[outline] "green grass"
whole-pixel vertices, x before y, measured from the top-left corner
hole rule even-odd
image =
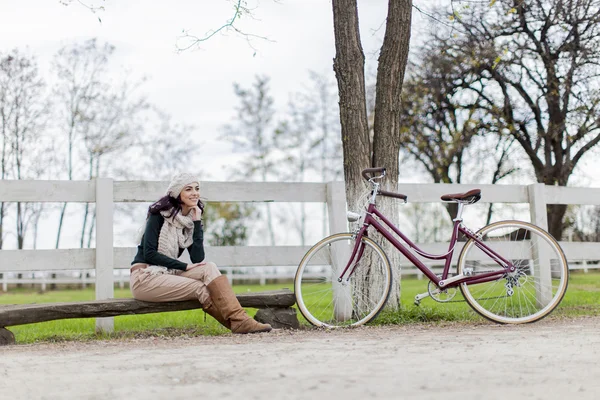
[[[376,322],[385,324],[392,323],[432,322],[451,321],[483,321],[484,319],[477,314],[464,302],[438,303],[430,299],[424,299],[419,307],[414,306],[413,301],[415,295],[426,291],[427,280],[403,279],[402,284],[401,306],[397,312],[382,312]],[[578,271],[571,272],[567,291],[560,305],[549,315],[553,318],[585,316],[600,316],[600,272],[593,272],[585,273]],[[459,289],[454,300],[464,300]]]
[[[403,277],[402,282],[401,303],[398,311],[384,311],[370,324],[375,325],[416,323],[429,322],[450,322],[454,321],[471,322],[481,322],[485,320],[472,310],[470,306],[464,301],[461,292],[457,288],[457,293],[452,302],[444,303],[439,303],[429,298],[424,299],[418,307],[414,305],[414,298],[417,294],[427,292],[427,279],[418,280],[414,277]],[[590,272],[586,274],[580,271],[571,272],[568,289],[559,307],[550,314],[550,318],[573,317],[588,315],[600,315],[600,272]],[[301,323],[307,323],[300,315]]]
[[[112,334],[98,335],[94,332],[95,319],[70,319],[10,327],[19,343],[46,342],[72,340],[112,339],[157,336],[191,336],[224,334],[228,331],[209,316],[205,317],[203,310],[185,311],[115,317],[115,330]],[[427,322],[449,322],[453,321],[470,322],[484,321],[464,302],[439,303],[427,298],[422,301],[419,307],[414,306],[413,301],[415,295],[426,291],[428,281],[405,277],[402,281],[401,307],[396,312],[384,311],[372,324],[376,325],[391,324],[405,324]],[[567,292],[560,306],[551,314],[551,318],[572,317],[587,315],[600,316],[600,272],[591,272],[586,274],[574,271],[571,275]],[[34,292],[26,289],[12,290],[8,293],[0,293],[0,304],[19,304],[94,300],[94,288],[90,289],[53,291],[42,293]],[[284,287],[292,288],[293,284],[254,285],[235,285],[234,290],[238,293],[280,289]],[[127,298],[132,296],[128,289],[115,289],[115,298]],[[459,290],[454,300],[463,300]],[[256,310],[249,308],[248,311],[252,316]],[[305,323],[299,312],[300,321]]]

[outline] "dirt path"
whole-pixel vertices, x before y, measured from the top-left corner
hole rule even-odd
[[[582,318],[573,320],[547,320],[527,326],[501,326],[488,323],[477,325],[446,325],[443,329],[428,325],[360,328],[352,330],[279,332],[268,334],[168,339],[151,339],[103,342],[8,346],[0,349],[0,398],[23,399],[194,399],[429,399],[600,399],[600,318]]]

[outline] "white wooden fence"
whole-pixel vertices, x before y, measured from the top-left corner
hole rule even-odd
[[[0,250],[0,273],[35,271],[94,271],[96,299],[114,298],[115,275],[121,283],[125,275],[114,271],[127,270],[137,248],[120,248],[113,245],[113,218],[114,204],[121,202],[151,202],[162,196],[169,182],[151,181],[116,181],[104,178],[91,181],[26,181],[0,180],[0,202],[95,202],[97,219],[96,226],[96,249],[26,250]],[[400,184],[398,191],[408,195],[409,202],[420,203],[440,202],[440,196],[447,193],[457,193],[476,188],[482,189],[482,203],[529,203],[531,222],[547,230],[546,204],[600,205],[600,188],[569,188],[539,185],[459,185],[437,184]],[[202,196],[214,202],[307,202],[327,204],[330,233],[347,231],[344,186],[342,182],[319,183],[202,182]],[[310,246],[256,246],[206,247],[207,258],[226,268],[256,266],[266,267],[287,266],[296,266]],[[571,268],[585,268],[585,260],[600,260],[600,243],[561,242]],[[421,244],[424,250],[434,253],[444,253],[447,249],[447,244],[443,243]],[[111,330],[113,322],[111,318],[97,320],[97,329]]]
[[[77,271],[95,270],[96,300],[114,298],[114,270],[128,269],[136,251],[136,247],[122,248],[113,246],[113,218],[114,204],[121,202],[152,202],[164,195],[168,182],[152,181],[136,181],[126,182],[103,178],[90,181],[18,181],[0,180],[0,202],[96,202],[96,249],[20,250],[0,250],[0,273],[11,271]],[[314,202],[327,204],[330,232],[346,231],[344,185],[340,182],[322,183],[202,182],[202,197],[215,202]],[[226,246],[206,248],[207,258],[221,266],[241,267],[246,266],[274,266],[297,265],[309,246]],[[112,318],[97,319],[96,329],[110,331],[114,327]]]

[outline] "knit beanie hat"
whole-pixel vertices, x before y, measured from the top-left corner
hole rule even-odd
[[[168,187],[166,194],[172,197],[177,198],[180,194],[184,187],[192,183],[200,183],[199,179],[194,175],[189,173],[180,173],[173,176],[171,181]]]

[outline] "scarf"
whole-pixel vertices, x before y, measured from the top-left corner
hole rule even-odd
[[[161,214],[164,218],[164,222],[159,235],[158,244],[158,252],[169,257],[176,259],[179,257],[179,249],[189,247],[193,242],[194,223],[190,215],[184,216],[180,212],[173,216],[169,217],[173,210],[161,211]]]

